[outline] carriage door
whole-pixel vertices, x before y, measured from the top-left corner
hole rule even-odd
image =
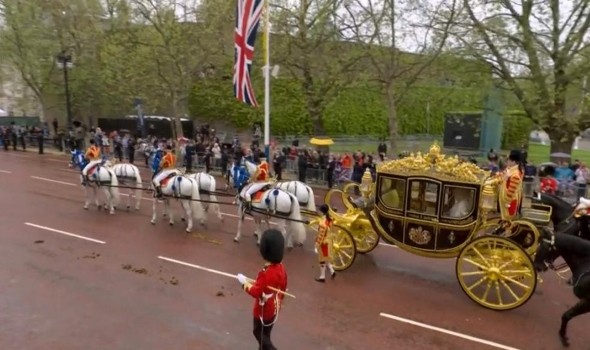
[[[428,179],[419,178],[417,179],[410,179],[409,184],[409,193],[407,205],[407,218],[405,232],[404,243],[419,249],[429,250],[435,250],[436,236],[438,228],[438,219],[440,208],[440,194],[441,186],[440,182]]]

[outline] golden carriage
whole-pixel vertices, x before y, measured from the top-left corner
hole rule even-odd
[[[471,163],[462,161],[457,157],[448,157],[442,154],[439,146],[435,143],[426,154],[412,154],[408,157],[383,163],[378,167],[375,183],[367,172],[359,186],[362,197],[352,200],[346,191],[330,190],[325,199],[329,205],[334,194],[340,192],[346,209],[344,213],[332,212],[337,228],[334,236],[333,263],[340,271],[351,266],[357,253],[367,253],[377,246],[379,237],[407,252],[431,258],[456,258],[456,275],[462,290],[475,302],[487,308],[498,310],[510,310],[522,305],[533,295],[538,280],[531,258],[539,243],[539,227],[550,224],[551,207],[537,204],[531,204],[532,188],[526,186],[519,217],[514,220],[507,219],[502,213],[507,204],[498,200],[498,187],[503,181],[501,176],[495,176]]]

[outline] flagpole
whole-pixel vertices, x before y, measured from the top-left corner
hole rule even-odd
[[[264,83],[265,87],[264,92],[264,137],[265,155],[268,160],[270,160],[270,75],[271,77],[270,61],[270,0],[262,0],[265,1],[264,23],[263,46],[264,44],[265,56],[264,76],[265,80]]]

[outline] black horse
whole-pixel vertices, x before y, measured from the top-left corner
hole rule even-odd
[[[579,236],[586,240],[590,240],[590,233],[589,220],[588,216],[582,216],[578,218],[574,217],[575,204],[573,205],[569,203],[557,196],[544,193],[536,193],[532,201],[551,206],[552,208],[551,220],[555,231],[566,234]]]
[[[567,326],[569,321],[575,317],[590,312],[590,242],[574,235],[565,234],[560,232],[556,233],[552,230],[548,228],[542,228],[541,239],[534,261],[535,269],[539,272],[547,271],[548,268],[555,269],[553,265],[554,261],[560,256],[564,259],[572,273],[572,278],[573,292],[580,301],[562,315],[561,324],[559,331],[560,340],[565,347],[569,346],[569,340],[567,336]]]

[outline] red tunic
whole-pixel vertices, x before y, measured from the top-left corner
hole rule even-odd
[[[316,238],[315,244],[318,249],[318,258],[320,262],[325,262],[329,261],[330,257],[330,233],[332,227],[332,223],[329,219],[324,219],[320,224],[318,230],[318,234]]]
[[[541,192],[551,194],[555,194],[556,191],[558,186],[557,180],[554,178],[546,177],[541,180],[540,186],[541,188]]]
[[[271,322],[277,314],[280,309],[284,295],[271,290],[267,287],[272,287],[286,292],[287,286],[287,276],[286,271],[282,263],[277,264],[267,264],[259,273],[255,282],[250,286],[247,282],[244,286],[244,290],[249,294],[256,299],[254,303],[253,314],[256,319],[262,317],[264,322]]]
[[[506,177],[503,191],[501,192],[503,195],[502,201],[508,204],[507,213],[511,218],[514,218],[518,212],[519,207],[521,198],[522,186],[523,174],[517,166],[514,166],[506,170]]]

